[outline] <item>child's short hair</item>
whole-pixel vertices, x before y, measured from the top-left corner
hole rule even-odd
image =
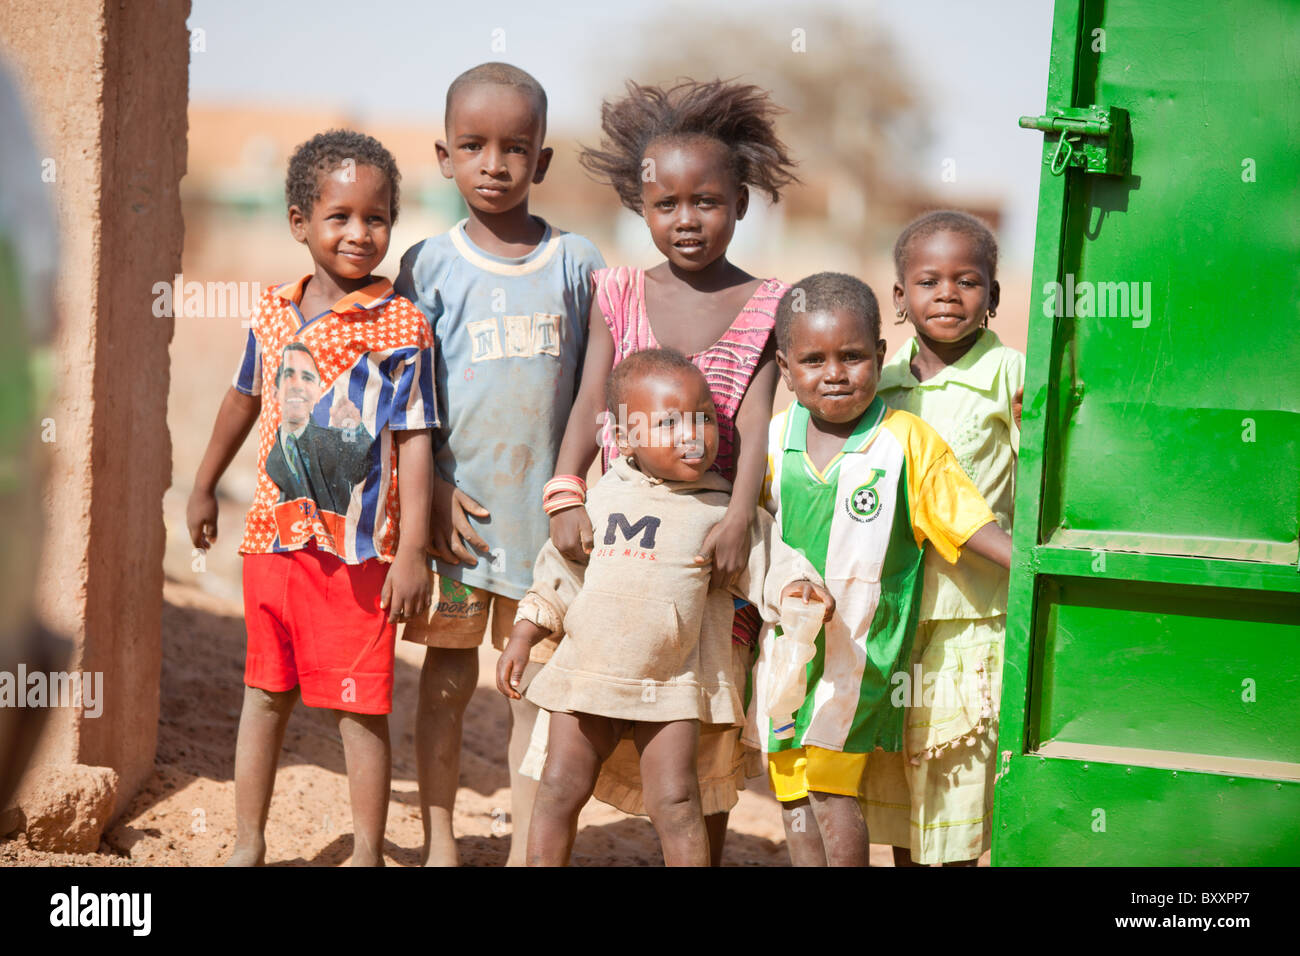
[[[893,252],[897,278],[901,281],[904,277],[907,257],[913,242],[940,232],[954,232],[968,237],[975,244],[979,254],[987,262],[990,281],[995,277],[998,254],[997,242],[989,226],[980,218],[960,210],[935,210],[919,216],[905,227],[896,241]]]
[[[631,382],[649,374],[672,372],[684,372],[697,374],[703,377],[703,372],[682,353],[672,348],[657,348],[634,352],[616,365],[607,379],[605,392],[606,404],[609,411],[617,415],[619,406],[625,404],[625,394]]]
[[[774,203],[779,201],[781,188],[799,181],[792,172],[794,163],[775,131],[772,118],[782,111],[772,102],[766,91],[754,85],[716,80],[705,82],[683,79],[667,89],[627,82],[628,95],[617,101],[604,100],[601,110],[604,138],[600,149],[583,147],[578,160],[585,168],[615,189],[623,205],[640,215],[644,154],[653,141],[679,140],[702,136],[717,140],[727,148],[738,185],[749,185],[766,192]]]
[[[320,196],[320,176],[330,173],[351,161],[356,166],[371,166],[379,170],[387,179],[391,187],[390,224],[396,222],[399,209],[399,191],[400,175],[394,157],[379,141],[368,135],[350,130],[333,129],[316,135],[296,148],[289,162],[285,191],[287,206],[298,206],[306,217],[310,217],[313,206]]]
[[[781,299],[776,310],[775,331],[778,349],[788,354],[790,341],[790,331],[797,314],[808,314],[840,309],[861,317],[866,324],[872,342],[878,342],[881,334],[881,318],[876,296],[867,284],[852,276],[843,273],[821,272],[807,277],[794,284]]]
[[[495,61],[481,64],[463,72],[453,80],[447,91],[444,112],[444,123],[449,130],[454,98],[463,90],[480,85],[497,85],[511,87],[522,91],[534,100],[536,112],[540,118],[543,137],[545,133],[548,105],[546,93],[540,83],[528,72],[507,63]]]

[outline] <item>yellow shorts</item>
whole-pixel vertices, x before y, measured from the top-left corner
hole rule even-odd
[[[423,619],[408,621],[403,630],[402,639],[432,647],[454,649],[469,649],[478,647],[489,634],[493,648],[503,650],[509,638],[518,606],[518,600],[464,584],[430,570],[430,583],[434,599]],[[556,644],[548,639],[533,646],[529,659],[540,664],[550,658]]]
[[[768,767],[771,784],[777,799],[783,803],[803,799],[812,791],[857,797],[860,791],[860,783],[868,761],[868,753],[847,753],[810,746],[768,754]]]

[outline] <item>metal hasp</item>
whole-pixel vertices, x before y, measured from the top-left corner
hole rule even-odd
[[[1249,18],[1236,5],[1177,0],[1056,0],[1046,108],[1020,123],[1048,136],[1040,176],[1018,464],[992,827],[994,865],[1300,865],[1300,301],[1300,111],[1286,107],[1300,101],[1300,2],[1254,0]]]
[[[1020,117],[1019,124],[1021,128],[1038,130],[1046,133],[1044,162],[1054,175],[1060,175],[1070,166],[1084,169],[1088,172],[1123,176],[1129,174],[1131,162],[1131,140],[1128,111],[1121,108],[1094,105],[1086,108],[1062,108],[1049,115]]]

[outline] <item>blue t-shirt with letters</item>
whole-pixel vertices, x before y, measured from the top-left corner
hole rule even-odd
[[[434,433],[434,461],[439,473],[489,510],[489,519],[466,516],[492,549],[474,567],[432,562],[440,575],[514,599],[521,598],[531,584],[534,560],[549,536],[549,520],[541,508],[542,488],[551,477],[577,389],[586,344],[593,271],[605,267],[602,257],[589,239],[548,226],[536,249],[521,258],[503,258],[480,249],[467,237],[464,219],[446,233],[417,243],[403,255],[396,291],[417,304],[430,323],[436,344],[434,374],[441,425]]]

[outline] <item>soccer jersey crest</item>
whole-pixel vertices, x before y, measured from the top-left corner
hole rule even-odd
[[[874,520],[881,510],[881,497],[875,486],[880,479],[885,476],[885,470],[872,468],[872,475],[869,481],[859,485],[852,491],[845,501],[846,506],[849,516],[855,520],[862,522]]]

